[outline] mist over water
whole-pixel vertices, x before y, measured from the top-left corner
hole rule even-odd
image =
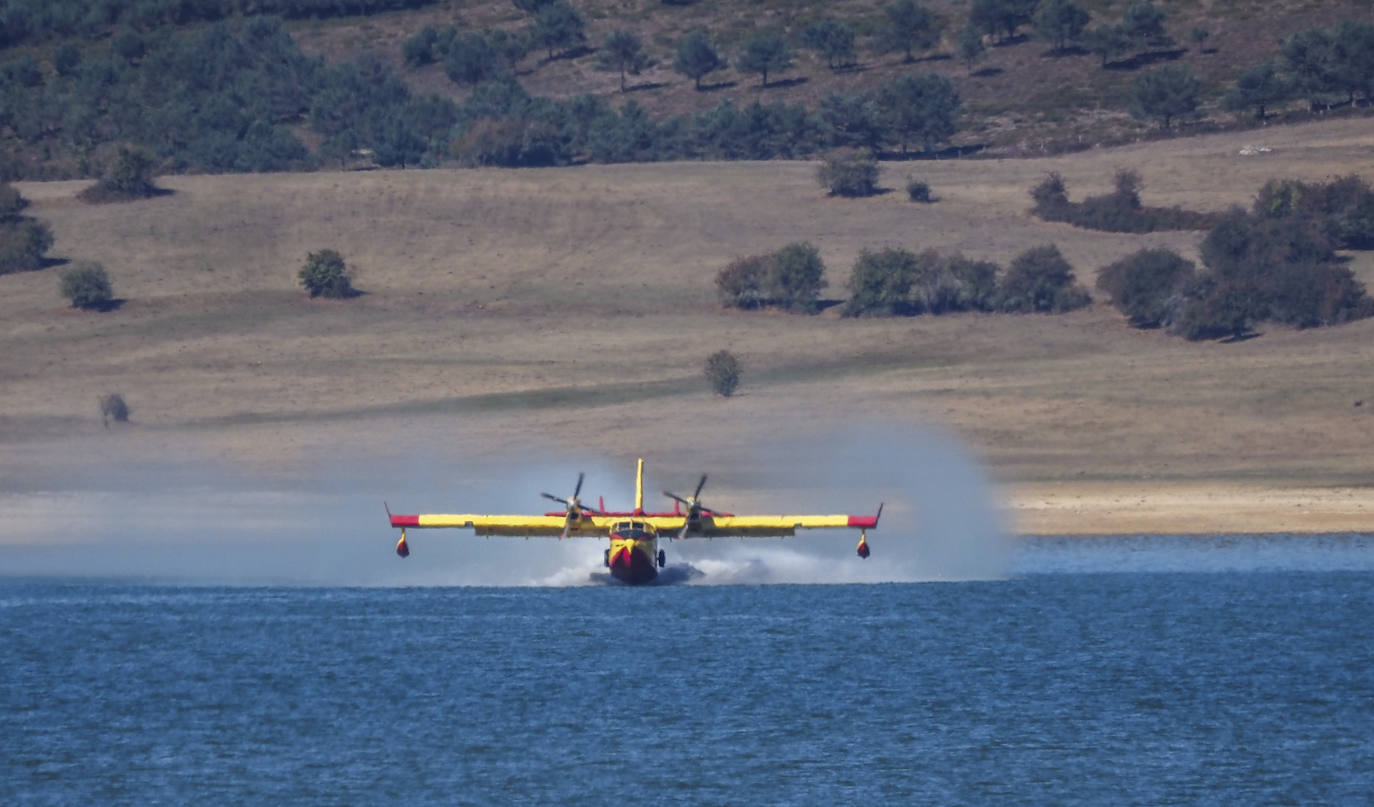
[[[605,539],[479,538],[464,530],[410,530],[412,557],[402,561],[392,553],[397,534],[387,523],[383,501],[395,512],[541,513],[559,507],[538,494],[571,495],[579,470],[586,473],[582,500],[611,509],[633,508],[634,464],[531,448],[489,457],[435,453],[386,462],[339,459],[288,486],[209,466],[199,470],[144,468],[82,479],[83,490],[0,496],[10,518],[0,545],[0,572],[9,575],[100,577],[222,584],[566,586],[611,584],[601,564]],[[952,438],[937,432],[873,428],[783,445],[735,445],[722,453],[719,467],[686,468],[665,457],[646,456],[645,507],[650,510],[670,507],[661,489],[687,489],[702,471],[713,477],[703,496],[708,505],[739,512],[794,513],[871,513],[885,501],[880,527],[867,535],[874,556],[864,561],[854,554],[857,530],[802,531],[796,538],[662,541],[669,558],[663,584],[835,583],[989,579],[1006,575],[1011,554],[982,471]],[[751,457],[769,490],[761,508],[732,502],[729,480],[741,457]]]

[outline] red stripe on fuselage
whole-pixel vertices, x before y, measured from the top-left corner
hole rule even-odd
[[[634,548],[626,546],[615,552],[610,559],[610,573],[617,579],[630,584],[648,583],[657,577],[657,568],[653,558],[649,557],[648,549]]]

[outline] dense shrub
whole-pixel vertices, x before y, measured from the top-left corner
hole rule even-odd
[[[121,395],[116,393],[99,396],[98,401],[103,425],[108,428],[109,421],[113,420],[118,423],[127,423],[131,410]]]
[[[886,315],[918,313],[912,309],[910,293],[918,268],[917,256],[909,251],[896,248],[886,248],[878,251],[863,250],[853,267],[847,285],[850,295],[843,312],[847,316]]]
[[[735,356],[726,350],[720,350],[708,357],[705,366],[704,372],[714,392],[724,397],[730,397],[738,387],[741,374],[741,366]]]
[[[1133,170],[1121,169],[1113,176],[1114,190],[1110,193],[1089,197],[1078,203],[1070,202],[1062,175],[1053,172],[1031,189],[1030,194],[1034,202],[1033,213],[1044,220],[1066,222],[1078,227],[1109,232],[1144,233],[1167,230],[1204,230],[1216,223],[1217,217],[1212,214],[1184,210],[1177,207],[1150,207],[1142,204],[1139,194],[1142,185],[1140,175]]]
[[[0,224],[0,275],[18,271],[27,271],[37,269],[43,265],[44,253],[52,246],[53,236],[46,223],[29,217],[13,216]]]
[[[80,192],[79,197],[88,202],[103,202],[124,201],[147,198],[155,195],[159,192],[153,181],[154,159],[148,152],[136,147],[121,145],[116,148],[113,154],[106,157],[97,182]]]
[[[1352,174],[1326,183],[1307,183],[1299,181],[1271,179],[1261,188],[1252,208],[1254,215],[1267,219],[1295,218],[1309,220],[1338,248],[1355,249],[1374,249],[1374,191],[1361,176]]]
[[[1076,280],[1071,266],[1055,245],[1048,245],[1030,249],[1017,256],[1010,265],[1000,285],[998,295],[998,309],[1005,312],[1022,313],[1062,313],[1086,306],[1092,301],[1090,295]]]
[[[852,197],[868,196],[876,193],[879,170],[877,162],[870,151],[856,149],[837,149],[827,154],[818,170],[818,182],[833,195]]]
[[[933,201],[929,184],[926,182],[909,177],[907,181],[906,188],[910,201],[917,202],[929,203]]]
[[[827,285],[823,277],[824,265],[815,246],[805,242],[795,242],[773,253],[743,257],[733,261],[717,273],[716,284],[721,300],[727,306],[748,309],[770,306],[775,306],[798,312],[813,313],[818,309],[819,292]]]
[[[61,294],[69,300],[72,307],[88,310],[109,310],[114,299],[112,288],[104,267],[97,263],[88,261],[79,261],[61,274]]]
[[[338,252],[332,249],[325,249],[309,254],[306,263],[299,272],[298,276],[303,286],[312,298],[321,296],[329,298],[349,298],[357,295],[349,277],[344,259]]]
[[[1196,273],[1194,264],[1167,248],[1144,249],[1100,269],[1098,273],[1097,288],[1111,296],[1113,304],[1136,326],[1150,328],[1170,325],[1177,317],[1183,302],[1183,292],[1194,280]]]

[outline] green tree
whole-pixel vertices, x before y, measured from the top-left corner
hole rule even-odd
[[[1071,266],[1054,244],[1030,249],[1017,256],[1010,265],[999,289],[999,310],[1016,313],[1062,313],[1088,305],[1092,301],[1086,290],[1076,282]]]
[[[1172,41],[1164,27],[1166,15],[1162,9],[1147,0],[1137,0],[1128,5],[1123,14],[1121,30],[1137,49],[1167,47],[1171,45]]]
[[[609,34],[601,47],[602,59],[600,63],[603,69],[617,70],[620,75],[620,90],[623,94],[626,90],[626,74],[639,75],[641,71],[649,65],[649,58],[643,49],[642,41],[633,34],[622,29],[616,29]]]
[[[940,31],[939,21],[932,11],[912,0],[898,0],[883,7],[884,23],[877,42],[883,52],[900,52],[904,54],[904,61],[909,63],[915,60],[914,51],[930,49],[939,41]]]
[[[1311,28],[1291,35],[1280,42],[1280,64],[1291,80],[1293,87],[1308,99],[1310,107],[1315,110],[1323,105],[1323,96],[1339,91],[1338,82],[1333,73],[1333,54],[1335,46],[1329,33],[1321,28]]]
[[[1374,100],[1374,24],[1348,19],[1337,23],[1331,33],[1330,72],[1333,85],[1347,94],[1347,101],[1353,104],[1357,96],[1362,96],[1366,102]]]
[[[21,271],[30,271],[42,267],[45,253],[53,244],[52,232],[44,222],[28,217],[16,217],[0,226],[0,275]]]
[[[754,255],[734,259],[717,273],[715,284],[722,304],[728,307],[744,309],[754,309],[763,307],[768,301],[764,289],[771,259],[770,255]]]
[[[1240,112],[1253,109],[1257,119],[1263,120],[1269,107],[1283,102],[1292,97],[1293,88],[1284,78],[1272,62],[1266,62],[1242,73],[1237,79],[1234,87],[1223,99],[1223,106],[1229,111]]]
[[[88,310],[108,310],[114,300],[112,287],[104,267],[97,263],[89,261],[77,261],[66,271],[61,274],[61,294],[69,300],[72,307]]]
[[[1142,328],[1168,327],[1178,315],[1183,303],[1183,293],[1194,281],[1196,269],[1194,264],[1167,248],[1147,248],[1136,252],[1099,270],[1097,288],[1111,296],[1113,305],[1128,317],[1132,325]]]
[[[817,174],[819,183],[829,191],[830,195],[853,197],[867,196],[876,193],[879,170],[877,163],[871,152],[863,149],[843,148],[831,151],[824,158]]]
[[[62,77],[70,77],[74,75],[81,62],[81,50],[74,42],[66,42],[57,46],[52,53],[52,60],[55,72]]]
[[[693,79],[697,90],[701,90],[701,79],[708,74],[727,66],[727,62],[720,57],[713,45],[709,31],[699,28],[688,32],[678,41],[674,65],[674,69],[679,73]]]
[[[407,65],[416,67],[431,63],[435,60],[435,47],[439,39],[438,29],[433,26],[427,24],[416,34],[407,38],[403,44],[403,56]]]
[[[1015,37],[1017,29],[1022,25],[1030,23],[1040,0],[973,0],[969,12],[969,23],[990,36],[995,36],[1002,40]]]
[[[120,145],[113,156],[104,160],[104,165],[96,184],[82,191],[81,198],[94,202],[141,199],[156,195],[158,191],[153,180],[154,158],[142,148]]]
[[[938,144],[949,140],[957,130],[955,120],[961,101],[952,83],[945,77],[935,73],[928,73],[921,76],[902,76],[879,87],[876,93],[876,106],[889,134],[898,142],[901,152],[906,155],[908,146],[913,140],[919,142],[927,152]]]
[[[775,304],[796,312],[813,313],[819,309],[819,294],[827,284],[824,278],[824,264],[816,247],[808,242],[794,242],[783,247],[771,256],[770,272],[767,276],[767,293]]]
[[[1050,42],[1054,52],[1063,52],[1070,42],[1078,41],[1092,16],[1074,0],[1050,0],[1041,6],[1033,21],[1036,34]]]
[[[886,248],[878,251],[863,250],[853,266],[847,287],[851,295],[843,310],[844,316],[894,315],[915,313],[909,297],[919,268],[917,256],[910,251],[897,248]]]
[[[779,30],[761,32],[750,38],[745,44],[744,50],[739,56],[736,63],[737,69],[746,74],[757,74],[761,76],[761,85],[767,87],[769,73],[781,71],[792,65],[792,53],[784,35]]]
[[[1163,129],[1168,130],[1174,118],[1191,114],[1197,109],[1201,83],[1186,65],[1167,65],[1139,75],[1132,87],[1131,113],[1138,118],[1159,120]]]
[[[493,41],[481,32],[456,34],[450,41],[444,61],[445,74],[455,83],[473,85],[496,78],[508,71],[508,63]]]
[[[1099,56],[1103,67],[1125,52],[1131,46],[1131,41],[1120,25],[1098,25],[1084,33],[1083,38],[1084,47],[1090,52]]]
[[[972,73],[974,64],[986,55],[986,50],[983,40],[983,33],[973,25],[967,25],[960,29],[957,40],[957,47],[959,56],[964,62],[968,73]]]
[[[742,370],[739,361],[733,354],[726,350],[720,350],[708,357],[705,365],[704,373],[715,393],[728,398],[734,393],[738,386]]]
[[[306,263],[299,272],[298,276],[303,286],[312,298],[321,296],[329,298],[345,299],[358,295],[352,285],[345,262],[341,254],[331,248],[309,253]]]
[[[830,69],[852,65],[855,59],[855,28],[847,22],[827,17],[805,28],[802,33],[802,42],[808,48],[817,52],[825,58]]]
[[[875,150],[882,144],[882,126],[872,99],[860,94],[847,94],[832,92],[820,101],[819,116],[824,126],[830,130],[830,138],[834,145],[842,147],[857,147]]]
[[[585,23],[579,12],[564,0],[556,0],[539,8],[535,15],[534,23],[531,29],[531,38],[537,45],[546,49],[548,57],[551,61],[559,54],[564,54],[582,47],[586,44]]]
[[[127,423],[131,410],[121,395],[116,393],[99,396],[99,406],[102,417],[102,423],[107,428],[111,419],[118,423]]]

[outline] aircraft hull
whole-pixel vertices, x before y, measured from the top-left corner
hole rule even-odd
[[[631,585],[638,585],[651,582],[657,577],[658,571],[653,554],[651,542],[634,542],[626,541],[612,549],[609,560],[610,573],[616,579]]]

